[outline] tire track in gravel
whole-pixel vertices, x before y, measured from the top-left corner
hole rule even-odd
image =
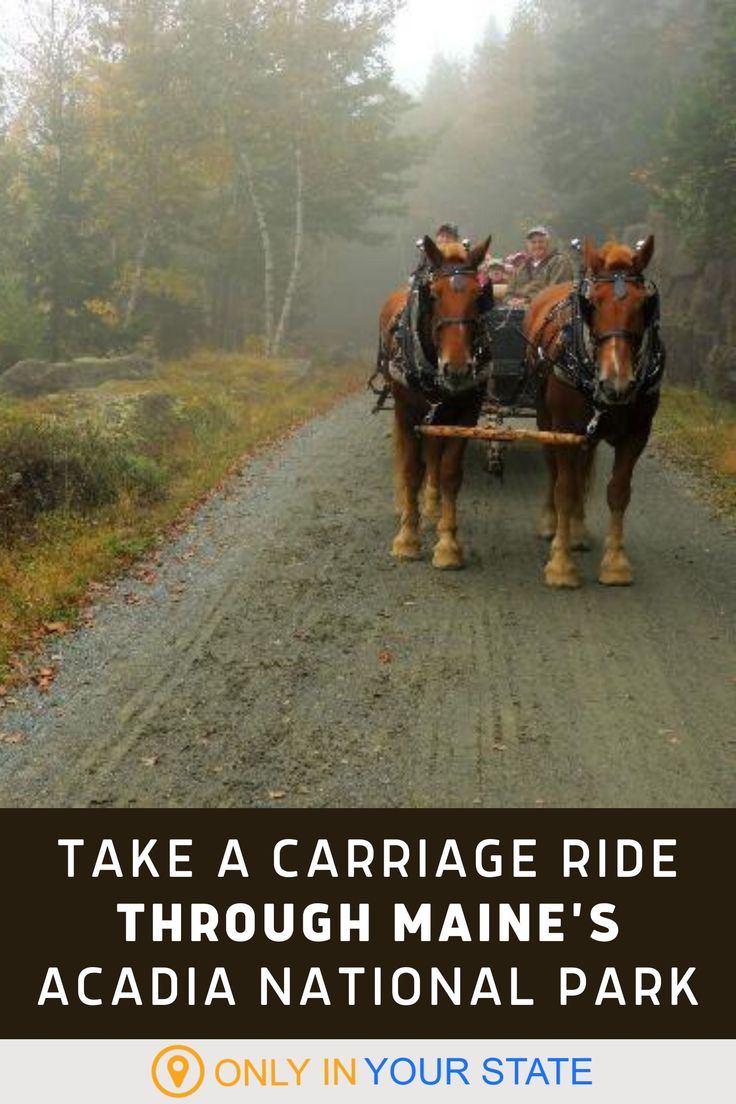
[[[0,712],[0,730],[24,733],[21,744],[0,745],[0,805],[292,806],[723,806],[736,800],[736,539],[695,499],[686,480],[648,454],[638,466],[628,537],[638,581],[630,590],[608,590],[593,582],[601,543],[581,558],[586,585],[575,593],[550,593],[540,582],[545,549],[532,534],[543,482],[542,458],[531,446],[510,451],[503,486],[484,474],[480,446],[470,450],[460,518],[469,564],[463,573],[436,573],[427,562],[397,565],[388,554],[393,528],[389,418],[371,418],[363,397],[349,400],[251,463],[225,492],[213,496],[162,554],[155,585],[124,578],[99,605],[94,627],[59,641],[59,677],[47,695],[24,691],[19,705]],[[599,478],[591,518],[595,534],[603,533],[605,515]],[[601,448],[600,468],[607,468],[611,453]],[[125,604],[132,590],[140,603]]]

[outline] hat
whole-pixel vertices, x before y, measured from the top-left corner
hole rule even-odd
[[[546,227],[542,225],[538,225],[533,227],[528,231],[526,236],[527,240],[534,236],[538,235],[546,237],[550,237],[550,231]]]

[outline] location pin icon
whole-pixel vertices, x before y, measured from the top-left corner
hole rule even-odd
[[[167,1068],[176,1089],[180,1089],[187,1075],[189,1068],[189,1062],[187,1058],[179,1054],[170,1058],[167,1063]]]

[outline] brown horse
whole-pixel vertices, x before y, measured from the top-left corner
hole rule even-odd
[[[457,539],[456,499],[462,482],[465,439],[422,438],[415,432],[420,423],[430,421],[443,424],[475,425],[479,414],[490,356],[484,337],[481,315],[489,304],[478,280],[477,270],[488,249],[491,238],[469,250],[457,242],[439,246],[427,236],[423,242],[425,261],[413,278],[409,287],[393,292],[381,310],[378,370],[389,381],[394,400],[394,466],[400,524],[391,552],[398,559],[413,560],[421,558],[419,492],[426,474],[423,513],[427,521],[437,521],[437,538],[432,561],[435,568],[450,569],[463,567],[463,551]]]
[[[626,585],[632,582],[632,569],[624,547],[624,515],[630,499],[633,469],[647,442],[659,400],[659,388],[665,357],[658,330],[658,292],[642,275],[653,254],[654,240],[650,235],[637,251],[617,242],[607,242],[599,249],[587,239],[584,246],[586,277],[578,284],[560,284],[544,290],[530,305],[525,324],[532,363],[541,376],[538,424],[541,429],[587,433],[590,444],[581,448],[546,447],[545,454],[549,470],[549,489],[540,524],[540,535],[552,538],[550,557],[545,568],[545,581],[551,587],[577,587],[581,580],[570,549],[587,547],[584,517],[585,496],[596,443],[603,438],[614,448],[614,463],[607,490],[610,524],[598,578],[605,585]]]

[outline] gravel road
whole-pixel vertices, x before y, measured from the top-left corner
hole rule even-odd
[[[352,398],[253,462],[194,516],[147,577],[123,579],[100,597],[91,626],[53,643],[58,676],[47,694],[28,690],[0,714],[0,731],[22,737],[0,745],[0,806],[732,806],[736,799],[736,537],[700,503],[686,479],[646,453],[637,470],[627,536],[637,582],[629,589],[607,589],[594,582],[601,541],[582,558],[586,585],[577,592],[549,592],[540,581],[546,548],[532,535],[543,483],[542,458],[534,446],[514,446],[503,485],[483,472],[481,446],[471,447],[460,513],[469,566],[462,573],[437,573],[428,563],[396,564],[388,553],[393,530],[389,416],[371,417],[365,396]],[[600,539],[605,523],[600,469],[608,469],[611,452],[602,445],[590,521]]]

